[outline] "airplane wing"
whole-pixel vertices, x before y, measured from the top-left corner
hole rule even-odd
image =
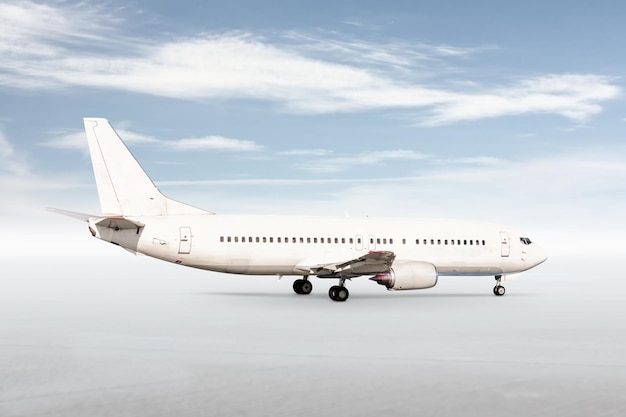
[[[296,266],[297,269],[306,270],[312,275],[316,275],[320,278],[350,278],[365,275],[374,275],[379,273],[388,272],[395,258],[395,253],[388,251],[372,251],[357,258],[342,262],[334,263],[322,263],[310,266],[306,266],[302,263]]]

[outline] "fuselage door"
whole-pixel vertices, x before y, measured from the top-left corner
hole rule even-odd
[[[508,233],[506,232],[501,231],[500,233],[501,243],[501,256],[504,257],[508,257],[510,254],[510,242]]]
[[[191,240],[192,242],[191,227],[180,227],[180,234],[179,249],[178,254],[189,254],[191,250]]]

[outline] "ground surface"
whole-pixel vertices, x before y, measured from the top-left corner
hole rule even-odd
[[[626,343],[625,304],[626,282],[612,266],[601,261],[569,262],[552,259],[520,279],[505,283],[507,294],[503,297],[492,296],[492,278],[443,278],[435,289],[391,294],[371,281],[356,280],[349,284],[352,297],[345,303],[331,302],[326,292],[332,281],[314,280],[314,292],[307,297],[293,294],[290,279],[232,277],[184,268],[122,253],[95,261],[65,259],[33,265],[19,260],[6,261],[0,283],[0,415],[4,417],[31,416],[383,416],[622,416],[626,414]]]

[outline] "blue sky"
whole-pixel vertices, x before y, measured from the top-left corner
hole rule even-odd
[[[550,251],[580,250],[580,239],[593,242],[594,248],[615,250],[624,232],[626,153],[623,134],[626,123],[624,104],[623,4],[617,1],[517,2],[476,1],[420,2],[184,2],[78,2],[0,1],[0,185],[5,199],[0,215],[6,233],[81,234],[41,208],[48,206],[98,213],[99,209],[82,127],[82,116],[108,117],[161,190],[167,195],[219,213],[274,213],[391,216],[436,216],[490,220],[526,230],[543,240]]]

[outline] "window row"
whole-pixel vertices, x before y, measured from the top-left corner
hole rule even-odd
[[[280,237],[224,236],[220,236],[220,242],[233,243],[289,243],[325,244],[354,244],[355,240],[357,245],[362,245],[364,240],[360,237],[353,238],[309,237]],[[479,239],[415,239],[415,245],[448,245],[455,246],[468,245],[485,246],[487,241]],[[394,238],[379,238],[369,237],[369,245],[371,246],[375,244],[380,245],[394,244]],[[407,244],[407,239],[401,239],[403,245]]]

